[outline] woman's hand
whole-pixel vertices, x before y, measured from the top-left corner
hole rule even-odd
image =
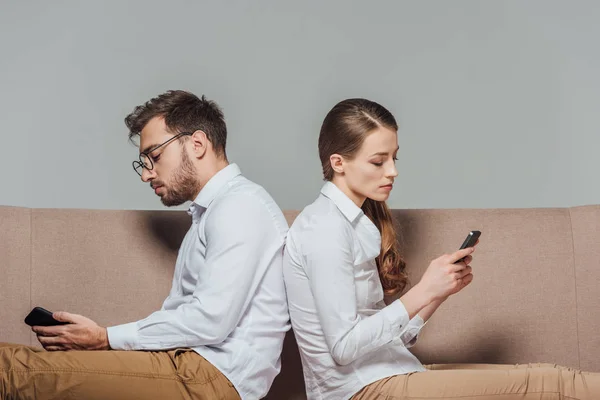
[[[473,246],[450,254],[446,254],[432,261],[420,281],[416,286],[431,301],[443,301],[449,296],[458,292],[471,283],[473,278],[472,269],[469,264],[472,260]],[[464,257],[464,261],[456,262]]]

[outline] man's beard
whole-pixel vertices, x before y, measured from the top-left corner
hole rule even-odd
[[[195,197],[200,191],[200,184],[197,179],[197,173],[194,165],[189,158],[185,149],[182,149],[182,160],[179,167],[173,174],[168,185],[164,185],[165,193],[161,198],[161,202],[168,207],[180,205],[187,201],[193,201]]]

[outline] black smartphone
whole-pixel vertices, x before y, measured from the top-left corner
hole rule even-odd
[[[27,325],[32,326],[48,326],[63,325],[68,323],[66,322],[62,322],[54,319],[51,312],[41,307],[35,307],[26,317],[24,321]]]
[[[476,243],[482,232],[475,230],[474,231],[470,231],[463,243],[460,247],[459,250],[461,250],[469,247],[473,247]],[[463,258],[459,260],[455,263],[461,262],[465,259]]]

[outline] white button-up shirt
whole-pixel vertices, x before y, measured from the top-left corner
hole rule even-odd
[[[279,207],[262,187],[244,178],[236,164],[231,164],[219,172],[206,184],[190,207],[192,224],[179,249],[171,290],[160,310],[139,321],[108,328],[109,343],[113,349],[132,350],[162,350],[185,347],[191,347],[221,371],[233,384],[243,399],[256,399],[265,396],[280,368],[280,357],[285,333],[290,328],[282,272],[282,256],[288,225]]]
[[[381,235],[377,228],[358,206],[331,182],[327,182],[316,201],[302,211],[289,229],[284,256],[284,276],[292,325],[300,350],[308,399],[348,399],[366,385],[389,376],[425,370],[421,363],[407,348],[413,345],[424,322],[418,314],[411,321],[401,301],[397,300],[386,306],[375,259],[381,252]]]

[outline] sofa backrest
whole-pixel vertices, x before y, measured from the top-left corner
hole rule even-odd
[[[473,264],[475,279],[469,287],[445,303],[428,323],[413,351],[424,363],[469,362],[505,363],[549,362],[592,371],[600,371],[600,309],[598,303],[600,287],[600,205],[574,208],[526,209],[393,210],[399,229],[399,238],[407,264],[407,272],[412,284],[416,284],[432,258],[458,249],[469,230],[479,229],[482,233]],[[0,297],[1,341],[36,345],[37,341],[23,321],[28,311],[37,305],[53,310],[65,310],[86,315],[104,326],[139,320],[160,307],[169,290],[178,247],[190,223],[188,214],[177,211],[131,211],[17,208],[0,206]],[[269,398],[304,398],[300,360],[291,331],[284,346],[282,374],[277,378]],[[286,217],[291,224],[298,212],[286,211]]]
[[[0,342],[8,342],[26,344],[30,344],[29,327],[23,323],[23,319],[31,309],[31,289],[30,285],[31,271],[31,210],[23,208],[11,207],[0,207],[0,322]]]

